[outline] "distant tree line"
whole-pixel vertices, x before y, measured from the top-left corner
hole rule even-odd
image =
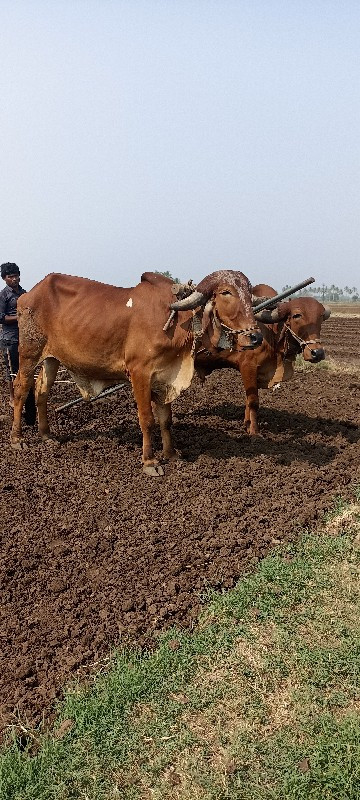
[[[314,296],[322,302],[347,302],[352,301],[356,302],[359,301],[360,297],[357,287],[353,286],[353,287],[346,286],[343,288],[334,285],[328,286],[323,284],[320,286],[314,286],[312,285],[303,289],[294,295],[294,296],[298,295],[305,296],[305,295]],[[282,291],[285,291],[291,287],[287,285],[283,287]]]
[[[347,286],[341,288],[333,284],[330,286],[323,284],[320,286],[315,286],[311,285],[294,294],[293,296],[314,296],[322,302],[348,302],[352,301],[357,302],[360,300],[360,294],[356,286],[351,287]],[[163,275],[171,280],[175,283],[181,283],[178,278],[173,276],[169,270],[161,271],[155,270],[156,273]],[[281,291],[285,291],[291,288],[290,285],[283,286]]]
[[[160,274],[170,279],[175,283],[180,283],[180,281],[177,277],[173,277],[169,270],[163,271],[154,270],[156,274]]]

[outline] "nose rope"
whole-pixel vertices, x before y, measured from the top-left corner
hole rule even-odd
[[[259,331],[258,325],[252,326],[247,327],[249,328],[243,329],[234,329],[227,326],[219,317],[215,309],[213,313],[216,319],[221,327],[227,332],[234,335],[251,335],[251,332],[255,330]]]
[[[233,329],[227,326],[218,316],[214,311],[213,315],[217,322],[221,330],[221,333],[218,345],[214,348],[217,350],[230,350],[230,352],[240,352],[250,348],[246,346],[238,348],[235,347],[235,340],[238,335],[242,335],[251,336],[252,331],[259,331],[258,325],[252,326],[246,329]],[[203,334],[201,323],[195,312],[193,310],[193,343],[191,353],[192,355],[201,353],[211,355],[210,351],[203,347],[197,350],[197,345],[200,344]]]
[[[304,340],[299,337],[290,327],[290,326],[285,323],[284,328],[291,334],[293,338],[297,341],[303,351],[308,345],[314,344],[321,345],[321,341],[319,340]]]
[[[222,331],[218,345],[215,349],[220,350],[228,349],[232,352],[241,352],[248,349],[253,349],[251,345],[236,347],[235,344],[239,335],[250,337],[253,331],[259,332],[259,328],[257,324],[244,329],[233,329],[227,326],[218,316],[215,311],[216,317]],[[224,342],[221,345],[220,342]]]
[[[223,329],[230,333],[239,335],[251,335],[251,332],[255,330],[259,332],[259,328],[257,325],[253,326],[248,327],[250,328],[244,329],[233,329],[227,326],[219,319],[220,324]]]

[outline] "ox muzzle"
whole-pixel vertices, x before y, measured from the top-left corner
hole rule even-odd
[[[304,359],[312,363],[318,363],[323,360],[325,360],[325,352],[322,347],[312,348],[307,344],[303,349],[303,353]],[[310,357],[306,357],[306,350],[309,350],[310,354]]]
[[[248,345],[244,345],[241,349],[248,350],[253,350],[255,349],[262,344],[263,340],[263,336],[261,332],[257,331],[252,333],[249,336],[250,344]]]

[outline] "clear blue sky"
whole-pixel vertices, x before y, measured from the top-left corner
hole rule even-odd
[[[313,275],[318,283],[360,285],[360,3],[349,0],[248,0],[233,2],[226,0],[46,0],[2,0],[0,7],[1,178],[0,261],[16,261],[21,269],[24,288],[29,288],[51,270],[82,275],[125,286],[137,283],[143,270],[169,270],[181,279],[199,280],[216,268],[240,268],[254,283],[261,281],[280,287]]]

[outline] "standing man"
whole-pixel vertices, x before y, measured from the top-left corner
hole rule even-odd
[[[16,312],[18,299],[25,291],[20,285],[20,271],[16,263],[7,263],[0,265],[1,277],[5,282],[6,286],[0,293],[0,322],[2,325],[2,331],[0,334],[0,347],[3,352],[5,364],[5,375],[9,385],[10,401],[10,406],[13,406],[14,398],[13,381],[13,377],[18,372],[19,366],[19,356],[18,352],[19,338],[19,332]]]

